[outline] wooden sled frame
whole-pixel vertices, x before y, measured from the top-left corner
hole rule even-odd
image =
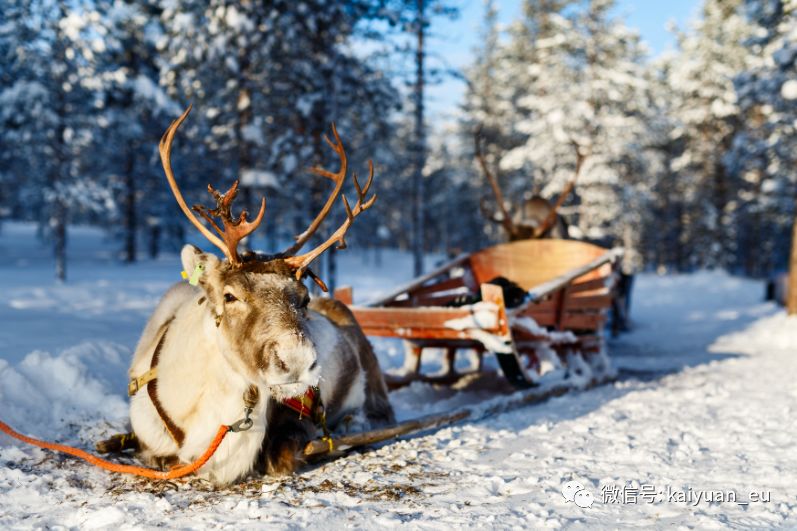
[[[484,352],[493,352],[507,380],[520,389],[536,385],[539,375],[541,349],[555,352],[563,365],[570,363],[572,354],[578,352],[587,360],[604,349],[603,328],[607,312],[611,308],[616,274],[614,265],[622,253],[621,249],[608,250],[588,243],[571,240],[524,240],[494,246],[469,255],[463,255],[366,306],[352,306],[353,294],[351,288],[336,289],[335,298],[349,305],[366,335],[399,338],[406,340],[405,376],[385,375],[390,388],[396,388],[418,380],[452,384],[465,374],[454,371],[454,359],[458,349],[473,349],[479,356],[479,370]],[[421,375],[420,370],[423,349],[432,347],[445,349],[444,373],[433,376]],[[500,276],[513,281],[527,291],[524,302],[515,308],[507,309],[501,287],[488,282]],[[481,302],[459,306],[446,306],[455,300],[481,294]]]

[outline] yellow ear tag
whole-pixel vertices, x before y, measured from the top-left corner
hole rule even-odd
[[[204,270],[204,264],[200,263],[195,266],[195,267],[189,279],[187,272],[183,271],[182,270],[181,275],[184,279],[188,279],[190,285],[194,286],[198,285],[200,277]]]

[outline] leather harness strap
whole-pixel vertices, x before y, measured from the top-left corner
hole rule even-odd
[[[157,367],[161,350],[165,341],[169,326],[173,319],[172,316],[161,328],[161,335],[151,359],[150,369],[144,374],[138,377],[132,378],[128,386],[128,392],[129,396],[133,396],[138,390],[146,386],[148,394],[167,431],[178,447],[181,447],[185,438],[185,434],[183,430],[179,428],[165,410],[157,395]]]
[[[128,386],[128,396],[131,397],[134,395],[142,388],[151,381],[155,379],[157,375],[157,368],[152,368],[141,376],[132,378],[131,379]]]

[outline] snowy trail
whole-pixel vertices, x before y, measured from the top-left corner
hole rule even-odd
[[[762,285],[716,272],[672,277],[639,276],[634,297],[635,331],[611,343],[613,360],[621,367],[648,371],[656,377],[626,380],[477,422],[464,423],[308,469],[295,477],[256,479],[219,492],[198,481],[164,484],[110,475],[72,460],[19,445],[0,436],[0,529],[24,529],[51,526],[130,529],[156,526],[254,528],[265,524],[299,528],[319,522],[328,528],[393,526],[402,523],[421,528],[482,527],[640,527],[733,528],[797,526],[797,428],[792,418],[797,412],[796,357],[797,325],[769,304],[760,303]],[[0,343],[0,417],[30,433],[88,447],[97,438],[124,427],[126,421],[125,370],[133,344],[151,307],[175,273],[174,261],[126,268],[105,261],[63,287],[42,280],[48,269],[9,267],[0,278],[8,296],[0,305],[0,339],[14,336],[16,343]],[[391,395],[400,415],[405,417],[490,399],[510,391],[500,378],[486,376],[458,391],[417,384]],[[404,280],[404,271],[388,271],[351,261],[349,279],[363,297],[378,287]],[[733,489],[738,502],[677,501],[667,494]],[[560,487],[568,481],[579,480],[596,500],[585,510],[564,499]],[[629,496],[649,486],[656,490],[654,502],[610,503],[603,493]],[[382,363],[391,368],[399,362],[397,346],[389,341],[376,343]],[[770,496],[769,502],[737,503],[748,500],[750,491]]]

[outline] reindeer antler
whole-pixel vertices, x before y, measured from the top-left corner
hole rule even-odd
[[[288,265],[295,269],[298,280],[307,272],[324,291],[327,291],[326,285],[314,274],[308,268],[311,263],[324,252],[335,244],[339,250],[346,247],[345,235],[352,225],[355,218],[373,205],[376,199],[376,194],[372,195],[370,199],[365,200],[374,178],[374,169],[373,162],[369,160],[369,176],[364,186],[360,185],[356,173],[352,176],[357,195],[357,199],[352,209],[345,195],[340,195],[346,176],[348,165],[344,147],[333,123],[332,130],[335,140],[334,144],[326,135],[324,139],[340,158],[340,167],[336,174],[319,167],[311,168],[312,172],[330,179],[334,182],[335,186],[322,209],[310,224],[307,229],[297,236],[294,244],[281,254]],[[309,240],[329,213],[338,196],[341,196],[346,215],[346,219],[340,226],[325,242],[308,252],[301,255],[292,256]]]
[[[217,191],[209,184],[207,189],[216,200],[216,208],[211,210],[201,205],[194,205],[193,209],[201,215],[213,228],[219,234],[220,238],[207,229],[188,207],[176,183],[171,166],[170,156],[172,144],[176,131],[192,110],[191,104],[182,115],[171,124],[164,134],[159,144],[159,150],[162,163],[168,182],[178,204],[188,219],[207,239],[221,250],[232,265],[239,266],[242,262],[237,251],[238,242],[253,232],[263,220],[266,205],[265,198],[262,199],[260,210],[256,218],[251,222],[246,222],[247,214],[245,210],[234,220],[231,211],[232,204],[237,195],[239,181],[236,180],[227,192],[222,194]],[[224,229],[221,229],[211,216],[221,219]]]
[[[340,166],[337,173],[333,173],[323,168],[317,167],[310,168],[311,172],[329,179],[335,183],[335,186],[319,214],[315,218],[303,232],[296,236],[294,244],[282,253],[286,255],[292,255],[299,251],[302,247],[316,231],[328,214],[341,191],[347,174],[348,164],[346,153],[334,123],[332,125],[332,132],[335,139],[335,144],[330,140],[328,136],[324,135],[324,139],[327,143],[340,158]]]
[[[571,141],[576,153],[576,163],[574,175],[566,184],[563,190],[560,194],[554,206],[540,225],[534,229],[533,237],[538,238],[546,232],[554,223],[556,219],[558,210],[563,204],[572,191],[581,172],[585,161],[592,152],[583,153],[579,144],[574,141]]]
[[[191,208],[205,218],[223,239],[226,247],[229,251],[228,257],[233,264],[240,265],[241,260],[237,253],[238,243],[256,229],[262,221],[266,206],[266,199],[262,198],[260,210],[257,217],[250,223],[246,219],[249,213],[243,209],[237,219],[232,219],[231,206],[237,195],[239,182],[237,179],[226,193],[222,194],[217,191],[209,184],[208,191],[216,200],[217,204],[216,208],[211,210],[201,205],[195,205]],[[224,226],[223,230],[214,222],[211,216],[221,219]]]
[[[481,149],[481,142],[480,129],[474,135],[475,151],[476,157],[480,164],[481,168],[487,179],[492,189],[502,216],[501,222],[508,235],[513,235],[517,230],[509,213],[506,207],[501,189],[497,179],[490,170]],[[494,216],[487,219],[495,220]],[[484,213],[483,205],[480,204]]]

